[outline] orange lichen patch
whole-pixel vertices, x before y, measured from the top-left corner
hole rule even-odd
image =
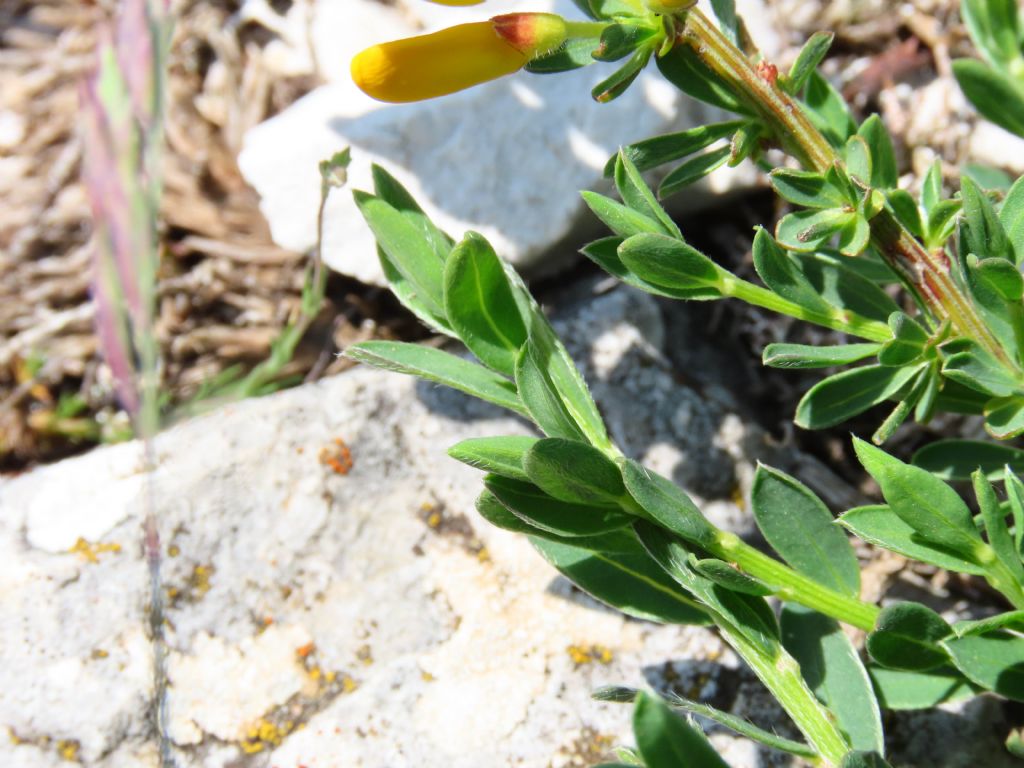
[[[57,754],[62,760],[70,762],[79,762],[79,757],[80,745],[78,741],[72,740],[61,740],[57,742]]]
[[[432,682],[437,678],[429,672],[424,670],[425,671],[421,671],[421,679],[425,682]]]
[[[100,660],[105,659],[109,657],[109,652],[103,649],[98,648],[91,651],[90,658],[94,660]]]
[[[215,570],[213,566],[203,565],[196,565],[189,579],[189,587],[196,596],[201,597],[207,593],[211,588],[211,577]]]
[[[69,549],[69,552],[79,554],[86,562],[93,563],[99,563],[99,554],[108,553],[119,553],[122,549],[121,545],[113,542],[109,543],[90,543],[80,536],[75,544]]]
[[[246,730],[246,737],[240,744],[241,750],[247,754],[255,754],[265,749],[279,746],[288,734],[295,730],[295,723],[289,720],[279,724],[265,718],[262,718]]]
[[[491,557],[489,552],[485,546],[481,546],[479,550],[476,553],[477,560],[482,563],[491,562]]]
[[[357,659],[363,664],[367,666],[372,665],[374,661],[370,645],[364,644],[357,650],[356,655]]]
[[[575,665],[580,666],[592,663],[599,663],[605,665],[610,664],[614,658],[613,652],[605,646],[596,644],[587,646],[573,644],[566,648],[567,653]]]
[[[341,682],[341,689],[343,693],[348,694],[353,692],[358,689],[359,685],[355,679],[348,675],[343,675]]]
[[[335,473],[343,476],[348,474],[354,465],[353,458],[350,450],[346,443],[340,438],[335,438],[332,442],[322,448],[319,453],[319,460],[321,464],[328,467]]]
[[[741,510],[746,510],[746,503],[742,489],[738,484],[732,488],[730,495],[732,502]]]
[[[314,652],[316,648],[315,643],[310,642],[298,648],[296,651],[297,656],[301,659],[305,659],[309,656]]]

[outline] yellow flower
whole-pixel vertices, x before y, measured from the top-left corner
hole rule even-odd
[[[458,25],[433,33],[372,46],[356,55],[351,62],[351,73],[356,86],[372,97],[382,101],[399,103],[428,99],[448,94],[513,73],[532,59],[556,49],[566,40],[566,22],[557,15],[542,13],[515,13],[495,17],[487,21]],[[448,5],[463,0],[444,0]]]

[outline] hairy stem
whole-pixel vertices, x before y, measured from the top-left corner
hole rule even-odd
[[[780,145],[808,169],[823,173],[841,161],[834,148],[812,123],[798,102],[779,88],[775,79],[762,75],[744,54],[731,43],[701,11],[691,8],[681,19],[677,31],[677,41],[690,47],[705,64],[720,77],[773,128]],[[978,315],[971,302],[953,281],[947,256],[941,251],[929,252],[885,209],[871,220],[872,242],[910,291],[921,300],[938,325],[948,319],[959,334],[973,339],[1009,368],[1016,369],[992,332]]]

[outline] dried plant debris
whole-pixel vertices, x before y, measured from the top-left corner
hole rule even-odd
[[[90,210],[80,179],[82,152],[78,127],[78,87],[93,63],[99,23],[113,13],[114,2],[74,0],[0,3],[0,81],[0,252],[0,470],[15,470],[73,452],[96,442],[123,439],[131,430],[114,397],[111,376],[98,355],[90,296]],[[266,358],[276,337],[299,310],[309,255],[284,251],[273,244],[255,193],[242,179],[235,161],[245,131],[296,100],[318,82],[313,58],[305,69],[275,54],[274,10],[252,11],[260,2],[174,2],[177,20],[170,62],[157,328],[163,359],[163,389],[169,407],[189,402],[233,367],[243,371]],[[332,276],[322,313],[293,358],[279,374],[283,383],[335,371],[339,364],[332,355],[341,345],[373,335],[407,335],[412,327],[385,293]]]

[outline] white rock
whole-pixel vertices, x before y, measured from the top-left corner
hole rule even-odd
[[[521,269],[535,273],[553,270],[551,249],[584,221],[594,226],[577,193],[582,189],[607,187],[601,172],[606,159],[622,144],[709,120],[710,110],[682,97],[656,73],[647,73],[621,98],[609,105],[598,105],[588,96],[592,87],[613,71],[608,64],[553,76],[518,74],[453,95],[417,104],[383,105],[362,94],[350,81],[347,64],[353,55],[371,43],[516,10],[553,11],[571,18],[580,14],[570,0],[501,0],[477,7],[453,8],[422,2],[407,5],[405,14],[369,0],[320,0],[313,30],[315,51],[328,82],[277,116],[248,131],[239,161],[243,174],[261,195],[261,206],[277,243],[295,251],[313,247],[320,186],[317,163],[345,146],[352,146],[351,184],[355,188],[371,188],[370,164],[381,163],[401,181],[442,227],[457,235],[471,228],[489,237],[499,253]],[[348,193],[334,194],[327,208],[324,255],[330,267],[367,282],[382,282],[373,239]],[[690,210],[707,204],[712,197],[751,183],[757,176],[750,168],[726,169],[685,200]],[[759,0],[741,4],[756,23],[757,38],[770,55],[779,47]]]
[[[1024,139],[988,121],[979,120],[971,133],[968,153],[972,161],[978,163],[1008,170],[1016,174],[1024,174]]]

